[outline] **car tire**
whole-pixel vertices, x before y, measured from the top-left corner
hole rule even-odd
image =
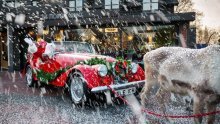
[[[72,73],[69,75],[68,86],[69,93],[72,101],[75,105],[84,105],[86,103],[87,99],[87,95],[88,93],[87,88],[84,77],[83,76],[80,72],[76,72]]]
[[[32,68],[28,65],[26,68],[26,72],[25,77],[26,75],[25,79],[26,77],[26,85],[29,87],[34,87],[36,84],[36,80],[34,80],[33,76],[33,72]]]

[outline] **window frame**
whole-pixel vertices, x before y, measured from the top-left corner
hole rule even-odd
[[[108,0],[104,0],[104,5],[105,7],[103,8],[111,10],[113,10],[111,9],[116,10],[120,8],[119,3],[120,5],[120,0],[118,0],[116,1],[118,2],[114,2],[117,0]],[[106,1],[110,1],[109,4],[106,4]]]
[[[81,0],[69,0],[68,3],[68,8],[70,12],[78,11],[82,11],[83,9],[83,2],[85,1]],[[74,2],[74,6],[72,7],[70,7],[70,2]]]
[[[143,11],[152,11],[159,10],[159,0],[144,0],[142,1],[143,5]],[[146,4],[147,5],[149,6],[149,9],[145,9]],[[157,4],[157,6],[155,7],[152,5]],[[157,9],[154,9],[155,8]]]

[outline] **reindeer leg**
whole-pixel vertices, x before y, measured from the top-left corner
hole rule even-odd
[[[168,95],[170,95],[170,92],[164,89],[162,88],[164,87],[160,87],[156,94],[156,99],[158,100],[160,109],[165,116],[166,114],[166,103],[168,103],[168,99],[165,99],[169,97]],[[166,121],[169,123],[171,123],[169,118],[165,117]]]
[[[165,92],[162,87],[160,87],[156,94],[156,98],[158,101],[160,106],[160,110],[161,108],[164,114],[165,114],[166,109],[165,111],[166,108],[165,103],[165,98],[164,100],[165,94]]]
[[[152,83],[151,82],[147,82],[146,80],[143,90],[142,88],[140,99],[141,97],[141,105],[144,106],[145,106],[147,99],[147,95],[150,95],[150,90],[152,86]]]
[[[203,113],[203,108],[204,104],[203,99],[204,98],[203,95],[199,94],[196,94],[194,97],[193,110],[193,114],[199,114]],[[196,124],[200,124],[202,121],[202,117],[198,117],[200,118],[194,118],[194,123]]]
[[[207,112],[211,112],[216,111],[217,104],[215,103],[208,103],[207,105],[206,103],[207,111]],[[207,124],[213,124],[215,120],[215,115],[208,115],[207,120]]]
[[[160,87],[156,94],[156,96],[158,100],[160,107],[160,108],[165,116],[166,110],[166,106],[165,105],[166,101],[165,96],[166,94],[164,93],[166,93],[164,88],[166,87],[166,84],[168,84],[168,81],[166,77],[167,76],[161,75],[158,76],[158,81],[160,85]],[[167,121],[169,122],[169,120],[167,117],[166,120]]]
[[[217,105],[220,101],[220,96],[212,95],[208,97],[206,104],[207,112],[212,112],[216,111]],[[207,124],[213,124],[215,120],[215,115],[209,115],[207,118]]]
[[[147,99],[146,97],[150,95],[150,91],[153,85],[154,86],[157,82],[157,77],[156,79],[157,74],[155,70],[154,72],[151,67],[146,62],[145,65],[145,83],[144,87],[141,92],[140,99],[141,97],[141,102],[142,106],[145,106]]]

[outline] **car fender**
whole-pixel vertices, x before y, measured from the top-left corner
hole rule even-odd
[[[69,75],[69,74],[75,72],[73,71],[77,71],[80,72],[83,76],[85,80],[85,82],[90,89],[94,87],[99,86],[101,81],[100,82],[100,78],[95,69],[88,65],[75,65],[75,66],[69,69],[65,72],[63,73],[54,80],[49,83],[56,86],[64,87],[66,83],[67,83]]]
[[[95,68],[92,68],[92,66],[86,65],[76,65],[75,67],[74,65],[74,70],[76,70],[80,72],[83,76],[87,84],[88,88],[90,88],[90,89],[97,86],[98,86],[102,85],[100,84],[101,82],[100,80],[101,78],[98,74]]]
[[[128,80],[130,82],[142,80],[146,79],[145,78],[145,74],[143,69],[138,65],[138,68],[136,73],[131,75],[127,75],[126,77]]]

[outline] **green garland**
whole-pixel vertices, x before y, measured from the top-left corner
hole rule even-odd
[[[82,61],[78,61],[77,64],[81,64],[92,65],[90,66],[100,64],[105,64],[108,62],[104,59],[95,57],[96,58],[92,58],[88,60]]]
[[[44,82],[48,84],[48,82],[52,81],[53,80],[61,74],[67,71],[70,67],[69,66],[65,68],[63,68],[52,73],[49,73],[42,70],[35,70],[34,72],[36,75],[38,80],[42,82]]]
[[[120,77],[120,78],[124,78],[125,76],[125,74],[115,71],[114,72],[112,71],[116,69],[113,69],[113,63],[111,63],[107,61],[106,60],[106,59],[99,58],[95,57],[96,58],[92,58],[88,60],[82,61],[78,61],[74,66],[76,65],[83,64],[92,66],[93,65],[101,64],[106,65],[106,66],[108,70],[108,74],[114,74],[114,73]],[[63,68],[52,73],[48,73],[42,70],[35,70],[34,72],[36,75],[39,81],[47,83],[53,80],[61,74],[65,72],[69,69],[71,68],[71,66],[67,66],[69,67]],[[115,58],[117,59],[117,63],[123,63],[118,65],[116,65],[120,68],[124,68],[122,64],[123,64],[124,61],[126,61],[127,65],[126,69],[126,73],[128,73],[128,71],[131,67],[131,61],[129,60],[125,60],[121,58]]]
[[[96,57],[88,60],[82,61],[77,62],[77,64],[84,64],[92,66],[93,65],[101,64],[106,65],[108,70],[108,74],[112,74],[117,75],[121,78],[124,78],[125,76],[126,75],[120,72],[114,71],[112,70],[115,70],[113,66],[113,64],[116,64],[114,63],[109,63],[111,62],[106,61],[106,59],[98,58]],[[122,58],[116,58],[117,61],[116,62],[117,65],[118,67],[123,69],[124,67],[123,68],[123,63],[126,62],[127,64],[125,72],[128,73],[129,69],[131,69],[131,60],[125,60]]]
[[[108,69],[108,73],[112,73],[112,65],[114,64],[107,61],[106,60],[106,59],[99,58],[95,57],[96,58],[92,58],[88,60],[83,61],[79,61],[75,64],[77,65],[80,64],[91,65],[89,66],[101,64],[106,65],[107,69]]]

